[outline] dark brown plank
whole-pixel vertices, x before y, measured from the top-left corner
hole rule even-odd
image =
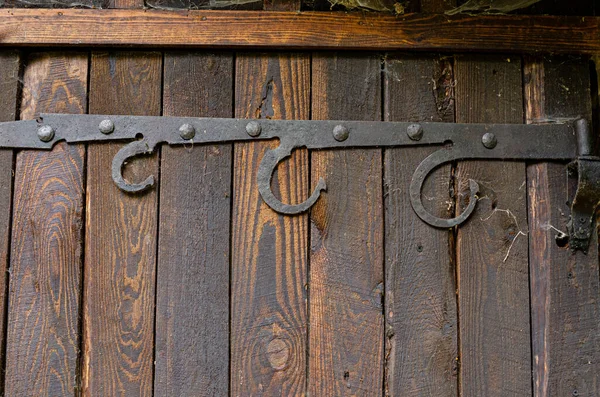
[[[0,277],[0,347],[4,353],[6,339],[4,333],[5,329],[4,324],[6,305],[6,288],[10,243],[10,233],[12,201],[13,155],[13,150],[0,150]],[[0,97],[0,121],[13,121],[16,117],[19,89],[19,75],[21,63],[21,54],[16,51],[0,51],[0,83],[3,93]],[[0,395],[4,394],[4,354],[0,353]]]
[[[88,146],[87,198],[83,346],[83,391],[85,396],[152,396],[153,375],[155,280],[157,229],[157,188],[142,195],[128,195],[119,190],[112,180],[109,170],[114,156],[123,144],[113,143]],[[160,53],[146,53],[124,52],[110,53],[92,53],[90,79],[90,112],[107,114],[160,115],[161,97],[161,71],[162,57]],[[158,157],[153,157],[134,161],[125,168],[125,177],[131,181],[141,181],[151,174],[158,175]]]
[[[384,163],[385,198],[386,296],[386,393],[392,396],[457,396],[457,324],[455,271],[449,245],[452,235],[446,230],[435,229],[424,223],[417,217],[411,206],[408,189],[415,168],[430,154],[441,148],[413,147],[407,148],[386,149]],[[453,74],[451,60],[425,56],[388,56],[385,66],[384,83],[385,119],[389,121],[454,121]],[[445,166],[434,173],[426,183],[422,195],[429,211],[439,217],[452,218],[454,199],[450,196],[451,180],[450,166]]]
[[[220,396],[228,394],[229,370],[229,255],[230,201],[232,148],[230,144],[181,147],[162,147],[159,223],[159,242],[157,280],[155,396]],[[233,55],[229,53],[216,54],[206,53],[166,53],[164,69],[163,115],[170,116],[232,117]]]
[[[128,10],[42,10],[15,9],[0,13],[0,45],[11,46],[87,46],[94,45],[111,46],[208,47],[247,48],[266,47],[282,49],[346,49],[379,50],[508,51],[515,53],[539,52],[592,54],[600,52],[600,17],[584,17],[494,15],[486,16],[430,14],[408,14],[400,16],[376,13],[297,12],[192,10],[188,11]]]
[[[540,163],[527,166],[528,178],[530,238],[529,254],[530,260],[533,373],[534,397],[563,396],[600,396],[600,372],[597,365],[600,360],[600,294],[597,245],[592,242],[588,255],[570,251],[566,239],[557,241],[555,237],[562,232],[566,233],[570,210],[566,201],[567,184],[565,164]],[[534,123],[560,120],[581,116],[591,119],[590,86],[589,66],[587,60],[568,58],[527,58],[525,65],[525,93],[527,122]],[[592,241],[597,241],[594,235]]]
[[[231,395],[304,395],[306,386],[306,356],[307,320],[306,305],[308,218],[306,214],[291,217],[279,215],[266,206],[259,195],[256,181],[258,166],[265,152],[277,146],[277,142],[250,142],[234,144],[233,212],[232,217],[231,341]],[[279,54],[239,54],[236,59],[235,117],[257,118],[308,119],[310,112],[310,57],[306,54],[283,53]],[[308,197],[308,154],[306,150],[298,150],[293,153],[290,159],[279,166],[272,183],[273,191],[284,203],[298,203]]]
[[[83,232],[85,147],[81,145],[69,145],[60,142],[51,152],[23,151],[18,153],[16,162],[9,290],[6,374],[5,396],[71,396],[76,393],[79,344],[79,329]],[[26,62],[20,119],[33,119],[41,112],[86,113],[87,103],[88,57],[85,53],[31,53]]]
[[[477,208],[468,222],[460,227],[457,234],[457,251],[460,338],[460,388],[463,396],[531,396],[531,374],[528,261],[526,199],[526,175],[524,163],[470,161],[459,163],[456,174],[456,189],[461,213],[468,202],[468,179],[475,179],[480,185]],[[482,122],[523,123],[521,64],[520,58],[501,56],[462,56],[457,58],[455,68],[457,122]]]
[[[378,395],[382,394],[383,368],[383,254],[382,153],[379,149],[313,151],[311,159],[311,185],[315,188],[319,177],[326,177],[328,184],[327,190],[311,210],[310,296],[309,303],[310,323],[309,346],[309,394],[313,396],[346,395]],[[330,54],[313,54],[312,115],[314,119],[344,119],[381,120],[381,59],[378,55]]]

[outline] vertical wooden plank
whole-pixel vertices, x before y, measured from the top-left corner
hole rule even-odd
[[[531,396],[531,363],[528,279],[528,232],[526,210],[526,176],[524,163],[506,161],[502,162],[469,161],[459,163],[457,170],[457,188],[460,211],[468,204],[468,179],[479,181],[481,189],[476,210],[468,222],[457,230],[457,253],[459,300],[461,391],[464,396]],[[460,56],[455,61],[457,122],[482,122],[521,123],[523,119],[523,108],[520,58],[497,56]]]
[[[527,166],[529,199],[531,299],[533,371],[534,397],[563,396],[600,396],[600,373],[598,366],[600,359],[600,289],[599,282],[597,238],[594,234],[588,255],[569,250],[566,238],[555,239],[561,232],[566,233],[570,210],[566,201],[567,183],[565,165],[556,163],[538,163]],[[524,64],[526,112],[527,123],[555,121],[581,116],[591,119],[589,62],[573,58],[528,58]]]
[[[10,233],[12,201],[13,159],[13,150],[0,150],[0,350],[0,395],[4,395],[4,362],[5,358],[4,354],[6,345],[5,331],[6,295],[10,241]],[[21,62],[20,52],[10,50],[0,52],[0,83],[3,93],[0,97],[0,121],[14,121],[16,117],[19,89],[19,77]]]
[[[453,264],[451,240],[452,234],[445,230],[435,229],[424,223],[417,217],[411,206],[408,189],[414,170],[424,158],[440,147],[413,147],[385,149],[384,168],[386,275],[386,358],[387,356],[385,394],[393,396],[457,396],[457,324],[455,270]],[[443,121],[450,122],[454,121],[453,74],[451,60],[425,56],[387,56],[384,77],[385,120],[390,121]],[[446,218],[452,217],[455,202],[451,195],[451,170],[449,165],[436,170],[428,179],[422,193],[429,211],[439,217]]]
[[[84,394],[88,396],[148,396],[152,394],[153,378],[155,279],[157,228],[157,188],[142,195],[128,195],[119,190],[112,180],[110,172],[113,157],[121,147],[121,143],[89,145],[88,154],[84,311],[83,384]],[[161,115],[161,54],[153,52],[97,52],[92,54],[90,80],[90,112],[104,114]],[[125,168],[125,179],[139,182],[151,174],[158,175],[158,160],[156,156],[134,161]]]
[[[310,324],[309,347],[309,394],[313,396],[342,395],[381,395],[383,390],[383,241],[382,176],[382,153],[380,149],[321,151],[312,153],[311,180],[313,189],[321,176],[329,183],[326,191],[311,211],[310,298],[309,302]],[[378,55],[328,53],[313,55],[312,115],[314,119],[344,119],[381,120],[381,59]]]
[[[18,153],[16,162],[9,290],[6,375],[5,396],[68,396],[76,393],[79,343],[79,319],[82,261],[85,147],[81,145],[68,145],[60,142],[51,152],[23,151]],[[85,53],[54,53],[33,54],[28,57],[24,77],[21,119],[33,119],[41,112],[86,113],[88,57]]]
[[[159,238],[157,276],[156,343],[155,396],[222,396],[228,394],[229,370],[229,248],[231,168],[232,145],[228,144],[194,146],[187,147],[162,147],[159,222]],[[171,116],[232,117],[233,55],[229,53],[186,53],[175,52],[165,54],[163,115]]]
[[[291,217],[278,215],[260,199],[256,182],[258,166],[267,150],[277,147],[277,142],[251,142],[234,144],[233,211],[232,215],[231,346],[231,395],[304,395],[306,384],[306,348],[307,326],[306,300],[308,227],[306,214]],[[279,54],[239,54],[236,60],[235,117],[257,118],[309,119],[310,59],[307,54],[281,53]],[[279,166],[272,182],[273,191],[282,202],[297,203],[308,198],[308,154],[306,150],[296,150],[289,159]]]

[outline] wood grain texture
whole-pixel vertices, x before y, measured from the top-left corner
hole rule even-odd
[[[459,201],[458,212],[462,212],[468,203],[468,179],[475,179],[480,185],[477,208],[467,223],[461,225],[457,233],[457,251],[460,339],[460,388],[463,396],[531,396],[531,363],[528,276],[528,240],[526,182],[525,163],[507,161],[501,162],[468,161],[457,164],[456,189]],[[522,79],[520,58],[496,56],[460,56],[455,61],[457,122],[480,122],[523,123]]]
[[[6,341],[4,324],[6,307],[6,292],[9,262],[10,236],[12,201],[13,163],[14,159],[12,150],[0,150],[0,348],[4,351]],[[19,76],[21,65],[21,54],[17,51],[10,50],[8,51],[0,51],[0,85],[3,93],[0,97],[0,121],[15,121],[19,91]],[[0,395],[4,395],[4,354],[0,354]]]
[[[213,48],[217,47],[238,48],[316,49],[349,50],[353,49],[374,50],[499,51],[518,53],[540,52],[592,54],[600,52],[600,17],[573,17],[501,15],[485,16],[430,14],[408,14],[400,16],[372,13],[303,12],[188,10],[182,11],[136,10],[45,10],[14,9],[0,13],[0,46],[140,46]]]
[[[413,211],[408,190],[414,171],[420,162],[440,147],[387,148],[384,153],[385,240],[386,254],[386,386],[386,396],[457,396],[457,323],[455,270],[453,264],[451,240],[452,234],[447,230],[435,229],[422,222]],[[441,121],[452,122],[454,118],[453,74],[451,60],[426,56],[408,56],[387,57],[384,75],[385,121]],[[454,199],[451,195],[451,167],[443,166],[429,177],[422,192],[426,206],[431,213],[444,218],[453,217]]]
[[[155,396],[220,396],[228,394],[229,372],[229,262],[230,204],[232,144],[192,146],[162,147],[159,222],[160,233],[158,253],[157,280]],[[233,54],[189,53],[165,53],[163,115],[168,116],[232,117]]]
[[[570,209],[566,201],[567,184],[565,164],[537,163],[528,166],[530,244],[529,249],[530,265],[533,372],[534,397],[545,397],[562,395],[585,396],[600,396],[600,372],[597,367],[600,360],[600,292],[598,266],[597,236],[593,235],[589,253],[572,252],[564,239],[555,240],[562,230],[567,233]],[[527,58],[524,64],[526,115],[528,123],[552,121],[581,116],[591,119],[589,66],[587,60],[554,57],[550,58]]]
[[[19,151],[16,160],[7,329],[6,396],[71,396],[77,392],[77,376],[79,344],[79,328],[82,263],[85,147],[81,145],[69,145],[60,142],[51,152]],[[26,62],[20,119],[33,119],[41,112],[85,113],[87,104],[87,53],[54,53],[30,54]]]
[[[313,396],[348,395],[380,395],[382,391],[383,371],[384,318],[383,313],[383,255],[382,152],[379,148],[378,149],[314,151],[311,157],[311,185],[315,187],[320,176],[328,182],[327,190],[311,210],[310,294],[309,373],[308,392]],[[381,120],[381,58],[376,55],[330,53],[313,55],[312,115],[314,119]]]
[[[306,395],[306,369],[307,327],[306,298],[308,239],[308,218],[306,214],[295,216],[282,216],[271,210],[259,196],[256,179],[258,167],[266,151],[277,147],[277,141],[238,143],[234,145],[233,211],[232,218],[231,339],[231,395]],[[282,53],[278,54],[240,54],[236,57],[235,116],[249,118],[308,119],[310,112],[310,57],[305,54]],[[308,151],[297,149],[288,160],[279,165],[273,178],[272,187],[276,196],[285,203],[298,203],[308,198],[309,176]]]
[[[153,385],[155,278],[157,231],[157,188],[142,195],[128,195],[119,190],[114,183],[109,172],[114,155],[123,145],[119,143],[89,145],[88,152],[87,200],[83,343],[83,391],[85,396],[151,396]],[[138,115],[161,115],[161,74],[162,54],[129,52],[105,53],[92,53],[90,79],[90,113]],[[152,157],[134,161],[125,168],[125,178],[133,182],[141,181],[151,174],[158,175],[158,157]]]

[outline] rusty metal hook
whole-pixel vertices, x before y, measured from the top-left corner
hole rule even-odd
[[[148,139],[144,138],[144,139],[132,142],[120,149],[113,159],[112,166],[112,178],[116,185],[122,190],[129,193],[135,193],[142,192],[149,189],[154,186],[155,180],[153,175],[147,177],[145,181],[137,184],[127,182],[122,175],[122,169],[126,161],[136,156],[144,154],[150,154],[154,152],[155,143],[151,143]]]
[[[424,207],[421,200],[421,192],[424,182],[431,171],[443,164],[457,159],[458,157],[452,147],[436,151],[420,163],[413,175],[410,186],[410,197],[412,206],[415,212],[423,221],[436,228],[450,228],[460,224],[467,220],[475,209],[477,202],[476,196],[479,191],[479,186],[477,182],[471,179],[469,181],[469,187],[470,193],[468,206],[458,217],[445,219],[437,217],[429,213]]]
[[[319,179],[317,186],[313,192],[307,200],[299,204],[293,205],[283,203],[275,197],[271,189],[271,180],[275,169],[282,160],[290,156],[293,149],[299,146],[289,141],[281,141],[280,146],[275,149],[266,152],[259,166],[257,178],[258,190],[264,202],[275,211],[282,214],[293,215],[301,213],[306,211],[316,203],[320,196],[321,191],[326,190],[326,184],[323,178]]]

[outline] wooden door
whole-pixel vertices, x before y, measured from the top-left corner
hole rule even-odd
[[[60,144],[50,152],[0,150],[0,263],[7,276],[0,278],[3,386],[4,396],[226,396],[275,395],[338,396],[600,396],[600,294],[597,244],[586,255],[572,252],[559,235],[567,229],[565,164],[497,161],[463,161],[440,168],[430,177],[422,195],[430,212],[450,218],[465,207],[470,177],[482,186],[476,213],[460,229],[434,230],[416,217],[409,203],[408,186],[413,170],[434,148],[377,148],[312,151],[298,150],[278,168],[272,183],[276,195],[285,203],[303,202],[322,175],[328,178],[328,190],[308,213],[294,217],[275,214],[260,198],[256,182],[257,167],[265,151],[278,145],[274,141],[161,148],[158,154],[130,163],[125,177],[139,181],[151,173],[160,177],[157,188],[140,196],[123,194],[112,182],[109,165],[121,144]],[[513,55],[418,54],[330,52],[90,51],[0,52],[1,120],[32,119],[42,112],[292,119],[534,123],[592,116],[591,85],[596,84],[587,59],[571,57],[524,57]]]

